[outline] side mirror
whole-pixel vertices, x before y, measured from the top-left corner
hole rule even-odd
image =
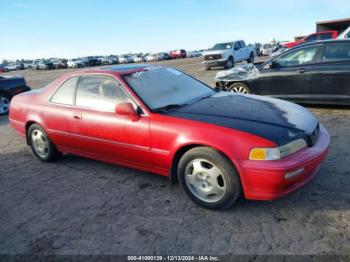
[[[234,47],[234,50],[237,51],[241,48],[238,47]]]
[[[116,114],[121,115],[129,116],[130,117],[132,121],[137,121],[140,117],[136,111],[135,110],[133,106],[130,102],[122,102],[117,104],[115,110]]]

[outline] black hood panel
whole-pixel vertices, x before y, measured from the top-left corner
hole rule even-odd
[[[299,138],[305,138],[307,141],[307,135],[311,135],[318,125],[318,120],[306,109],[298,105],[288,102],[276,99],[266,97],[251,95],[241,95],[224,92],[221,92],[209,98],[204,99],[189,105],[163,112],[166,115],[208,123],[230,128],[253,134],[269,140],[279,145],[285,144]]]

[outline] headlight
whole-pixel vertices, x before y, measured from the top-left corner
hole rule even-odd
[[[288,156],[306,147],[307,147],[307,145],[304,139],[298,139],[296,140],[291,142],[285,145],[279,147],[273,148],[255,148],[251,150],[249,156],[249,160],[277,160]]]

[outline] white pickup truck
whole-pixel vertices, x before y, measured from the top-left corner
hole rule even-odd
[[[204,59],[202,63],[206,70],[210,70],[213,66],[223,66],[226,68],[232,68],[235,62],[238,62],[246,60],[249,63],[253,63],[256,50],[254,46],[247,46],[243,40],[238,40],[233,42],[219,43],[214,45],[214,47],[207,51],[203,53]]]

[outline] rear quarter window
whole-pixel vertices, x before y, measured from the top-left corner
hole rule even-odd
[[[323,52],[322,59],[323,62],[328,62],[345,61],[350,60],[350,42],[345,42],[347,43],[337,43],[326,45],[326,46]]]
[[[75,89],[78,79],[78,77],[72,77],[65,81],[56,91],[52,97],[50,101],[54,103],[68,105],[73,105],[74,103],[74,95]]]

